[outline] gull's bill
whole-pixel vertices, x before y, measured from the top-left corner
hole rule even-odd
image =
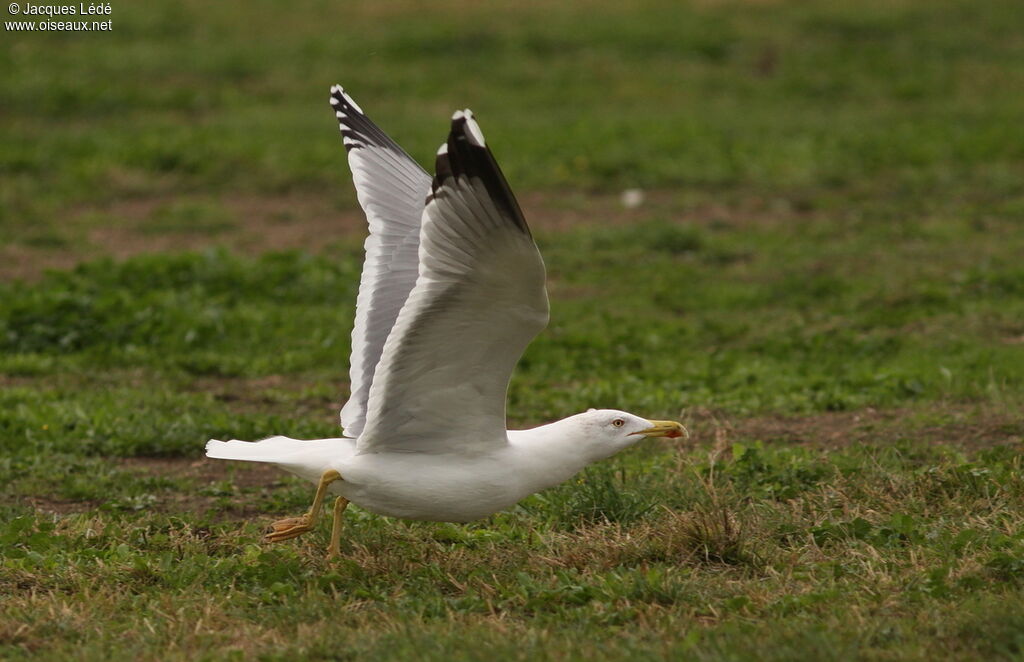
[[[646,429],[631,433],[631,436],[636,435],[641,435],[652,438],[663,437],[672,438],[689,437],[688,431],[681,423],[674,421],[651,420],[652,427]]]

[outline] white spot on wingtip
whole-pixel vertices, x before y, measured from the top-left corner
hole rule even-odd
[[[342,102],[337,97],[333,96],[330,99],[330,103],[335,106],[340,104]]]
[[[336,118],[341,119],[345,119],[346,115],[342,112],[340,111],[336,111]]]
[[[448,146],[447,142],[441,144],[437,151],[437,155],[439,156],[444,155],[448,153]]]
[[[352,97],[343,91],[340,91],[344,98],[353,109],[362,114],[365,114],[361,108],[352,98]]]
[[[471,112],[467,108],[466,115],[466,124],[468,131],[468,137],[470,142],[477,146],[483,147],[485,144],[485,139],[479,126],[473,117]]]
[[[452,118],[453,122],[455,120],[461,119],[464,115],[464,111],[460,110],[458,110],[453,114]]]
[[[340,93],[343,91],[341,86],[336,84],[331,86],[331,93],[334,94]]]

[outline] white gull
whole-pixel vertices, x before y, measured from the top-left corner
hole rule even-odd
[[[271,463],[318,485],[314,502],[307,514],[274,522],[267,539],[274,542],[295,538],[317,525],[327,493],[336,495],[329,557],[339,553],[342,514],[349,501],[377,514],[421,520],[467,522],[493,514],[538,491],[561,483],[592,463],[608,457],[646,437],[680,437],[686,432],[678,422],[650,420],[619,410],[595,409],[528,430],[506,430],[506,393],[513,368],[532,339],[547,325],[549,312],[543,261],[517,202],[469,109],[454,113],[447,141],[437,151],[434,179],[372,122],[340,86],[333,86],[330,102],[339,122],[358,198],[370,224],[352,339],[350,369],[351,397],[341,410],[343,437],[304,441],[278,436],[255,442],[210,440],[205,449],[210,458]]]

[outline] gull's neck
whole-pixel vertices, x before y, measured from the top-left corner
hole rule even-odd
[[[516,452],[517,470],[523,473],[524,477],[537,484],[536,489],[542,489],[562,482],[592,463],[606,457],[612,453],[602,453],[588,444],[584,429],[572,416],[553,423],[526,430],[508,430],[509,444]]]

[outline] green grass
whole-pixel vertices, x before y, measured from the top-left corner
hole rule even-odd
[[[898,406],[942,400],[1020,399],[1024,361],[1017,339],[1024,333],[1024,273],[1018,259],[1024,252],[1024,237],[1011,222],[976,228],[968,221],[921,219],[913,231],[894,233],[888,223],[864,224],[852,235],[827,220],[764,228],[749,224],[702,228],[656,218],[627,226],[595,227],[540,235],[555,300],[550,328],[528,349],[510,395],[512,415],[525,422],[563,416],[582,407],[613,404],[659,416],[677,415],[683,407],[705,406],[733,414],[798,413]],[[0,289],[0,365],[12,373],[52,372],[64,364],[80,371],[136,368],[173,383],[205,375],[226,378],[297,374],[338,382],[347,352],[361,253],[354,241],[322,257],[280,252],[249,260],[220,251],[88,263],[72,271],[51,274],[29,289],[16,283]]]
[[[896,654],[900,657],[1018,655],[1023,542],[1020,532],[1021,466],[1019,454],[1006,447],[973,453],[971,458],[947,450],[867,446],[828,453],[754,445],[710,459],[703,451],[680,454],[664,447],[642,449],[588,472],[579,483],[556,488],[482,524],[459,526],[393,522],[354,511],[347,519],[345,559],[333,566],[320,561],[326,531],[297,544],[266,548],[258,543],[257,525],[210,520],[210,514],[149,512],[161,492],[188,488],[169,480],[123,481],[101,466],[67,467],[95,471],[109,499],[97,510],[56,519],[49,515],[9,508],[4,534],[4,590],[10,593],[3,622],[8,658],[28,655],[27,648],[58,658],[223,656],[234,650],[269,660],[290,656],[390,659],[404,652],[474,659],[485,652],[522,659],[593,655],[604,657],[687,655],[703,659],[757,656],[784,660]],[[266,508],[301,507],[309,490],[292,488],[292,503],[263,504]],[[232,494],[229,498],[260,502],[259,494]]]
[[[1024,652],[1024,466],[1024,266],[1024,15],[1015,2],[664,2],[491,6],[449,0],[426,11],[411,3],[153,3],[112,7],[113,33],[7,33],[0,51],[0,272],[29,276],[0,285],[0,659],[326,659],[1018,659]],[[422,163],[429,163],[454,108],[472,106],[524,206],[548,266],[553,320],[524,356],[508,394],[512,425],[531,425],[600,405],[686,421],[694,435],[687,445],[646,443],[487,520],[466,526],[404,522],[349,509],[341,562],[325,563],[326,530],[275,547],[260,542],[267,521],[307,508],[312,486],[267,471],[198,460],[207,438],[334,435],[361,258],[361,236],[342,224],[331,233],[320,215],[350,216],[355,203],[325,91],[338,81]],[[647,189],[647,203],[628,212],[615,199],[627,186]],[[305,230],[305,250],[268,251],[279,238]]]
[[[428,16],[402,1],[359,5],[311,2],[246,4],[191,1],[117,7],[109,35],[9,33],[0,55],[0,171],[4,178],[0,226],[18,237],[54,226],[78,210],[130,200],[218,191],[244,197],[294,192],[354,203],[327,100],[327,86],[340,80],[415,157],[429,164],[454,107],[473,106],[514,185],[536,189],[670,187],[718,201],[739,195],[770,195],[807,205],[860,200],[856,214],[877,212],[862,202],[893,194],[904,199],[897,212],[942,209],[950,197],[1004,208],[1004,213],[1021,219],[1024,89],[1019,6],[1012,0],[989,1],[981,11],[969,2],[717,3],[645,2],[627,7],[611,2],[501,9],[455,0],[433,6]]]

